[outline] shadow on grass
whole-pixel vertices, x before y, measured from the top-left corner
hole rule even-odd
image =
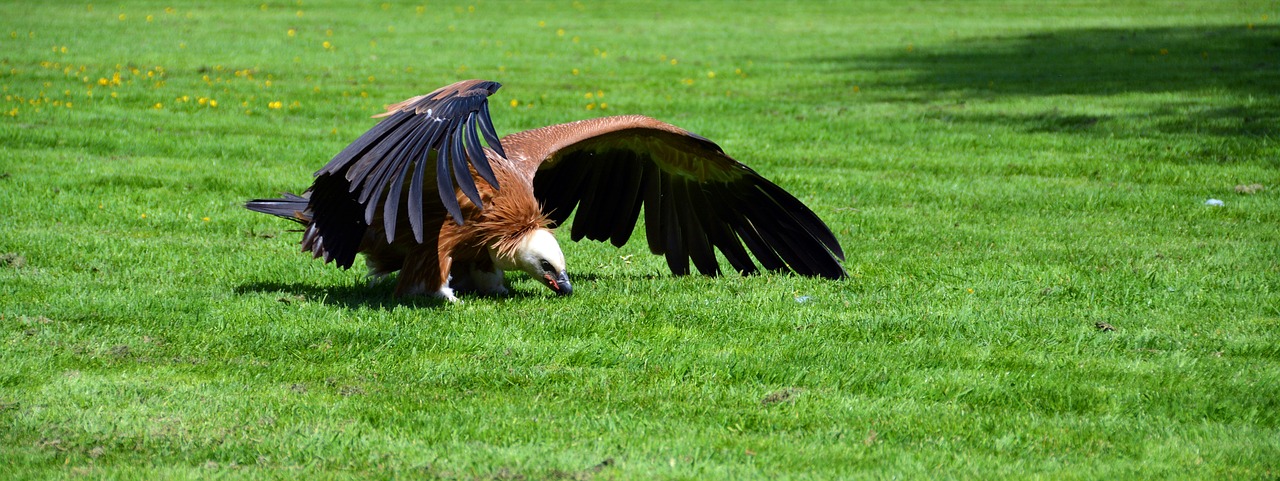
[[[398,298],[393,295],[394,283],[388,282],[371,285],[345,285],[339,286],[310,284],[303,282],[280,282],[264,281],[247,283],[236,287],[235,292],[241,294],[280,293],[280,302],[311,301],[333,304],[348,308],[363,307],[377,309],[387,309],[402,306],[420,308],[439,308],[447,305],[446,301],[427,297],[418,297]]]
[[[1046,31],[1015,37],[992,37],[958,40],[951,44],[875,56],[829,56],[809,59],[829,66],[844,84],[856,85],[859,72],[874,72],[880,87],[891,87],[878,98],[906,102],[962,101],[967,98],[990,98],[1020,96],[1126,96],[1132,94],[1154,94],[1120,101],[1124,112],[1099,115],[1064,114],[1056,107],[1046,112],[1010,115],[968,114],[955,108],[943,114],[946,120],[985,124],[1006,123],[1030,131],[1105,132],[1111,120],[1133,121],[1148,131],[1225,136],[1251,136],[1276,135],[1280,110],[1280,27],[1232,26],[1125,29],[1108,28]],[[1062,110],[1074,110],[1066,98]],[[1212,103],[1200,100],[1205,96],[1216,96]]]
[[[281,282],[263,281],[246,283],[234,288],[237,295],[253,294],[278,293],[280,302],[308,301],[328,303],[348,308],[390,309],[397,307],[428,308],[439,308],[449,305],[446,301],[430,297],[420,296],[399,298],[394,296],[395,277],[370,285],[351,285],[339,286],[310,284],[303,282]],[[511,287],[510,292],[501,299],[527,299],[551,296],[550,291],[544,288],[540,290],[533,290]],[[591,283],[604,279],[612,279],[618,276],[607,275],[603,276],[588,273],[574,276],[574,282]],[[470,293],[463,293],[458,296],[464,301],[472,299],[498,299]]]

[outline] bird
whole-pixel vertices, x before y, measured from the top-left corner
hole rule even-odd
[[[760,272],[757,262],[767,270],[833,279],[846,278],[843,250],[828,226],[797,198],[727,154],[712,140],[642,114],[591,118],[514,133],[499,138],[491,120],[488,98],[502,86],[497,81],[463,80],[385,107],[379,122],[348,145],[313,175],[314,181],[301,195],[285,192],[279,197],[246,201],[247,209],[302,223],[302,250],[346,270],[363,253],[371,280],[379,280],[397,272],[394,296],[429,296],[457,303],[459,294],[506,295],[505,271],[522,271],[560,296],[573,293],[562,248],[552,230],[572,218],[569,237],[576,242],[584,238],[624,246],[631,237],[642,211],[648,250],[664,257],[673,275],[690,275],[690,260],[701,275],[720,275],[716,251],[743,276]]]

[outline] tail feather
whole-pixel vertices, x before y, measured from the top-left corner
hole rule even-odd
[[[306,225],[311,221],[311,212],[309,208],[309,193],[302,196],[286,192],[282,198],[274,199],[257,199],[246,202],[245,207],[253,211],[273,215]]]

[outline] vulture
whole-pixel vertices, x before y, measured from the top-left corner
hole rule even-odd
[[[247,201],[246,208],[302,223],[302,251],[349,269],[358,253],[363,253],[372,279],[398,272],[395,296],[429,295],[456,303],[458,294],[505,295],[504,271],[523,271],[561,296],[572,293],[565,258],[551,228],[573,218],[570,236],[574,242],[586,238],[622,246],[629,240],[643,210],[646,239],[651,253],[663,255],[673,275],[690,274],[690,261],[702,275],[719,275],[717,249],[734,269],[744,275],[759,272],[755,260],[766,269],[834,279],[845,278],[842,248],[826,224],[797,198],[729,156],[714,142],[678,127],[641,115],[602,117],[549,126],[497,137],[486,100],[501,87],[494,81],[466,80],[388,106],[377,124],[338,153],[314,175],[313,184],[303,194]]]

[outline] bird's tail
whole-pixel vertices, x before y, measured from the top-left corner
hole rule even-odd
[[[285,192],[283,198],[273,199],[257,199],[246,202],[245,207],[253,211],[272,215],[291,220],[305,225],[311,221],[311,212],[309,208],[309,194],[302,196]]]

